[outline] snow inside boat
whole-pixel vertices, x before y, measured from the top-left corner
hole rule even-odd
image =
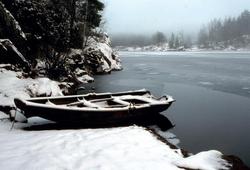
[[[15,104],[18,109],[20,109],[22,114],[27,118],[36,116],[44,118],[50,120],[58,122],[83,122],[90,123],[117,122],[131,119],[141,117],[149,116],[163,111],[167,109],[175,100],[170,96],[164,96],[158,99],[153,96],[148,90],[142,89],[143,90],[130,91],[114,93],[92,93],[81,95],[66,96],[54,97],[44,97],[25,99],[27,100],[16,98],[14,100]]]

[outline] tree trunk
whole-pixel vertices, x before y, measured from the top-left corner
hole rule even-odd
[[[74,27],[76,16],[76,0],[71,0],[71,5],[70,3],[71,8],[69,9],[71,9],[70,13],[71,17],[70,26],[70,44],[71,46],[75,43],[71,41],[73,41],[73,37]]]

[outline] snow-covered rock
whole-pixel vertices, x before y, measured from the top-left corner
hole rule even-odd
[[[63,95],[58,85],[58,83],[47,78],[38,78],[32,81],[25,87],[31,97],[48,96],[59,96]]]
[[[91,37],[88,41],[85,51],[88,57],[87,56],[86,60],[93,60],[93,57],[97,58],[95,59],[94,59],[97,63],[98,67],[96,71],[99,73],[105,72],[109,72],[113,70],[122,70],[121,61],[118,55],[111,47],[111,43],[110,38],[106,35],[108,34],[104,34],[100,37]]]
[[[230,168],[231,166],[228,162],[222,159],[222,155],[223,156],[221,152],[213,150],[210,151],[202,152],[201,152],[195,155],[193,155],[184,159],[178,160],[176,163],[177,166],[180,167],[192,169],[211,170],[215,170],[219,169],[222,170],[226,170]]]
[[[93,82],[94,80],[94,78],[88,75],[84,75],[80,77],[79,76],[78,81],[79,81],[84,84],[87,83]]]
[[[43,78],[33,79],[30,78],[26,79],[22,78],[22,74],[21,72],[17,72],[11,71],[4,69],[0,69],[0,105],[3,106],[14,106],[14,101],[12,100],[16,97],[27,98],[31,96],[39,96],[48,95],[46,96],[55,95],[62,95],[62,93],[59,87],[58,88],[58,83],[47,78]]]
[[[72,65],[78,65],[76,66],[84,64],[85,58],[83,52],[83,50],[81,49],[70,49],[69,57],[69,61],[66,62]],[[78,69],[82,69],[84,68],[80,68]]]

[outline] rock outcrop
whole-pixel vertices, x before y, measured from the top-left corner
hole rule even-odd
[[[27,69],[31,66],[29,64],[28,62],[25,58],[22,53],[26,51],[24,47],[25,47],[25,43],[27,39],[18,22],[8,10],[7,10],[2,2],[0,2],[0,53],[0,63],[9,63],[13,64],[18,65]]]
[[[4,63],[17,64],[21,65],[27,68],[29,68],[29,63],[21,53],[12,42],[8,39],[0,39],[0,63]]]
[[[112,71],[113,70],[122,70],[121,61],[118,55],[112,48],[110,39],[107,34],[106,35],[105,33],[98,37],[92,37],[88,40],[87,45],[87,46],[84,51],[86,58],[87,64],[92,66],[93,67],[95,72],[98,73],[108,73]]]
[[[10,12],[10,11],[7,10],[2,2],[0,2],[0,38],[5,39],[9,39],[19,50],[22,49],[21,51],[22,53],[24,51],[23,47],[24,47],[23,45],[27,39],[18,22]]]

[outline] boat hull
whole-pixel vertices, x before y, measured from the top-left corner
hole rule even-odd
[[[157,106],[146,107],[134,110],[134,109],[110,111],[94,111],[72,110],[68,110],[57,108],[46,108],[46,109],[35,106],[28,106],[23,103],[21,109],[23,113],[27,118],[32,117],[36,117],[36,116],[40,117],[57,122],[79,122],[91,124],[101,124],[105,122],[109,123],[114,122],[119,122],[130,121],[143,118],[148,118],[152,116],[152,117],[161,112],[167,109],[171,104],[171,103],[167,105]]]
[[[157,102],[148,104],[132,105],[128,105],[123,107],[107,108],[102,108],[80,107],[68,107],[62,102],[68,101],[72,102],[72,99],[87,98],[92,100],[92,101],[100,98],[106,100],[107,97],[110,97],[109,94],[94,94],[87,95],[58,97],[38,98],[33,98],[26,100],[18,99],[14,99],[17,108],[20,109],[22,114],[27,118],[32,117],[39,117],[57,122],[81,122],[85,124],[94,124],[117,123],[121,122],[132,121],[140,119],[145,119],[151,117],[153,117],[157,114],[167,109],[174,101],[171,97],[162,101],[161,99]],[[147,91],[143,91],[139,91],[131,92],[124,92],[112,94],[112,96],[118,97],[125,95],[142,95],[151,94]],[[46,105],[44,101],[56,101],[58,105]]]

